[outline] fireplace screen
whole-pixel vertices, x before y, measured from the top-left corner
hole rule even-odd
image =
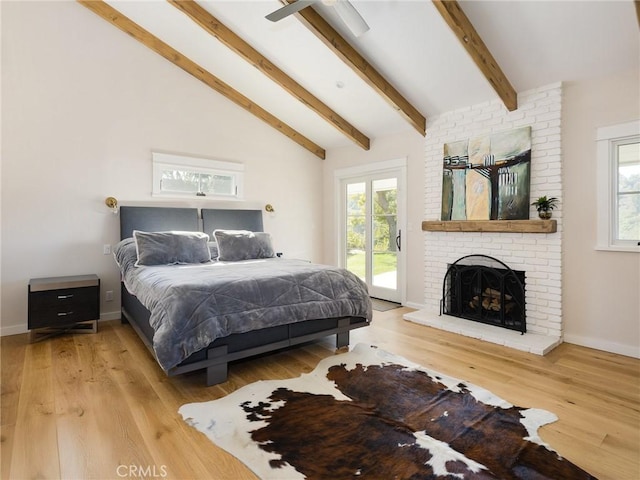
[[[514,271],[502,262],[492,257],[481,255],[470,255],[461,258],[449,266],[443,282],[443,296],[441,302],[441,313],[483,323],[519,331],[526,333],[525,296],[525,274],[521,271]]]

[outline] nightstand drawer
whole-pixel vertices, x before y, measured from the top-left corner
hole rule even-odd
[[[89,304],[95,303],[96,295],[99,295],[97,287],[87,287],[83,288],[47,291],[37,292],[31,292],[32,307],[37,311],[49,309],[65,308],[70,305]]]

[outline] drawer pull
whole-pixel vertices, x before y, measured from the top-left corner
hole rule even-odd
[[[57,298],[60,299],[65,299],[72,298],[73,296],[73,294],[70,294],[66,295],[58,295]]]
[[[75,312],[71,311],[68,311],[70,312],[61,312],[57,313],[57,316],[60,317],[64,316],[71,315]]]

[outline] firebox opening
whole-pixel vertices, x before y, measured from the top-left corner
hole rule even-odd
[[[519,331],[526,333],[525,284],[525,271],[515,271],[499,260],[485,255],[469,255],[456,260],[453,264],[449,264],[443,283],[443,296],[441,302],[440,314],[446,314],[474,321]]]

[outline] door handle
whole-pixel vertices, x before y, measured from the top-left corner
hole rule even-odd
[[[395,239],[396,244],[398,251],[401,251],[401,229],[400,231],[399,229],[398,234]]]

